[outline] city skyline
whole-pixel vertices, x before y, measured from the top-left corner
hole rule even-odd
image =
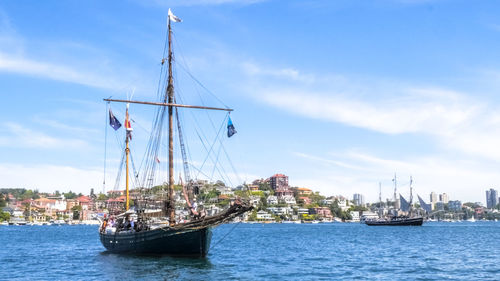
[[[218,97],[204,99],[207,104],[221,106],[220,100],[235,110],[231,117],[238,133],[224,142],[237,171],[230,176],[234,185],[279,173],[289,176],[290,186],[308,187],[325,195],[363,194],[368,202],[378,201],[378,182],[382,183],[383,198],[392,198],[394,172],[398,177],[398,191],[405,196],[409,193],[409,177],[413,176],[414,193],[426,198],[433,191],[463,202],[485,202],[484,189],[498,189],[500,158],[500,120],[497,110],[500,106],[498,78],[500,74],[500,21],[496,19],[497,3],[472,3],[465,1],[334,1],[290,1],[285,4],[277,1],[131,1],[121,5],[116,2],[63,3],[9,2],[0,4],[0,90],[3,101],[0,106],[0,188],[23,188],[83,192],[102,190],[106,106],[102,99],[107,97],[155,100],[166,29],[165,24],[169,7],[184,21],[174,26],[174,53],[179,65],[176,69],[177,89],[190,102],[196,103],[195,87],[187,86],[190,73]],[[131,105],[131,115],[135,126],[133,143],[140,158],[147,139],[150,114],[142,107]],[[120,152],[109,143],[106,189],[112,189]],[[112,105],[113,112],[123,122],[124,107]],[[116,137],[109,130],[111,142]]]

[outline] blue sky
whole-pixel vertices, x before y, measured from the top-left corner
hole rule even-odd
[[[327,195],[362,193],[371,201],[378,199],[378,182],[382,183],[384,199],[392,195],[392,174],[398,173],[402,195],[408,194],[409,176],[413,175],[415,191],[427,199],[431,191],[448,193],[451,199],[466,201],[484,201],[484,191],[500,183],[500,95],[500,22],[497,18],[500,5],[492,1],[402,0],[370,1],[253,1],[209,0],[174,1],[64,1],[3,1],[0,7],[0,186],[34,188],[44,191],[71,190],[87,193],[91,187],[102,191],[106,104],[101,99],[108,97],[156,100],[166,28],[165,24],[169,7],[184,21],[174,25],[177,89],[187,103],[222,106],[218,99],[236,110],[231,116],[238,132],[233,138],[224,140],[224,145],[236,169],[226,168],[233,185],[281,172],[290,176],[290,185],[308,187]],[[152,115],[149,107],[131,105],[131,116],[136,121],[133,146],[137,163],[141,160]],[[116,138],[123,137],[108,130],[107,189],[112,188],[119,156]],[[203,162],[200,144],[188,134],[193,163]],[[219,99],[209,94],[200,99],[199,94],[208,94],[188,76],[185,68]],[[210,116],[218,128],[226,115],[214,112]],[[112,109],[119,118],[123,119],[124,105],[112,104]],[[186,111],[187,126],[195,125]]]

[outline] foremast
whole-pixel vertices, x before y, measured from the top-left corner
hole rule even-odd
[[[130,151],[129,146],[129,142],[131,138],[132,127],[131,127],[128,109],[129,109],[129,105],[127,102],[125,118],[126,138],[126,146],[125,150],[126,158],[126,194],[125,211],[128,211],[130,206],[129,205],[130,201],[129,192],[129,157]]]

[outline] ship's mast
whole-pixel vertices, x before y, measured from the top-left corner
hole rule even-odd
[[[131,132],[132,129],[130,125],[129,112],[128,114],[129,105],[127,102],[126,109],[126,116],[125,120],[126,134],[126,147],[125,151],[126,155],[126,198],[125,211],[128,211],[130,198],[129,197],[129,157],[130,151],[129,146],[129,142],[131,135],[130,136]]]
[[[381,186],[381,182],[379,182],[379,217],[382,217],[383,213],[382,204]]]
[[[125,210],[126,212],[129,208],[129,168],[129,151],[130,153],[129,144],[129,138],[127,133],[126,140],[126,147],[125,151],[126,155],[126,205],[125,203],[126,208]]]
[[[397,177],[395,172],[394,176],[394,180],[393,178],[394,184],[394,207],[395,209],[399,209],[400,208],[399,199],[397,195]]]
[[[169,151],[168,155],[169,161],[169,185],[168,196],[169,200],[168,205],[168,211],[167,209],[170,225],[175,224],[175,210],[174,187],[174,182],[173,159],[173,106],[169,104],[168,108],[169,124]],[[173,103],[174,91],[173,81],[172,66],[172,41],[171,20],[169,16],[168,21],[168,85],[167,87],[168,103],[171,104]]]
[[[137,104],[152,105],[168,107],[169,125],[169,150],[168,154],[169,164],[169,168],[168,197],[167,208],[166,212],[171,225],[175,224],[175,210],[174,187],[173,153],[173,109],[178,107],[198,109],[219,110],[231,112],[234,109],[226,108],[211,107],[192,105],[176,104],[174,97],[173,75],[172,64],[173,59],[172,50],[172,34],[171,25],[172,17],[174,17],[174,22],[180,21],[180,19],[172,15],[169,10],[168,25],[168,82],[165,96],[162,102],[156,102],[140,101],[116,99],[107,98],[103,101],[112,102],[132,103]],[[129,190],[128,186],[129,178],[128,174],[129,148],[128,144],[129,140],[129,136],[127,133],[126,146],[126,194],[127,200],[126,205],[127,211],[129,207]],[[127,106],[127,121],[128,119],[128,104]],[[131,127],[126,129],[131,131]]]
[[[412,190],[412,185],[413,179],[412,181],[412,176],[410,176],[410,203],[409,201],[410,209],[410,214],[412,210],[413,199]]]

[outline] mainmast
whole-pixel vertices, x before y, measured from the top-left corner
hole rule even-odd
[[[167,214],[169,218],[170,225],[175,225],[175,210],[174,187],[174,182],[173,159],[173,106],[169,104],[168,108],[169,124],[169,151],[168,155],[169,161],[169,178],[168,203]],[[174,93],[173,79],[172,68],[172,42],[171,19],[169,15],[168,20],[168,81],[167,92],[168,98],[167,102],[171,104],[173,103]]]
[[[126,140],[126,150],[125,148],[126,156],[126,205],[125,203],[126,208],[125,210],[126,212],[129,208],[129,168],[129,151],[130,153],[129,146],[129,138],[127,135]]]
[[[382,204],[381,186],[381,182],[379,182],[379,217],[382,217],[383,213]]]
[[[399,199],[397,195],[397,177],[395,172],[393,181],[394,183],[394,207],[395,209],[399,209],[400,208]]]
[[[412,185],[413,179],[412,181],[412,176],[410,176],[410,203],[409,201],[410,209],[410,214],[412,210],[413,199],[412,190]]]

